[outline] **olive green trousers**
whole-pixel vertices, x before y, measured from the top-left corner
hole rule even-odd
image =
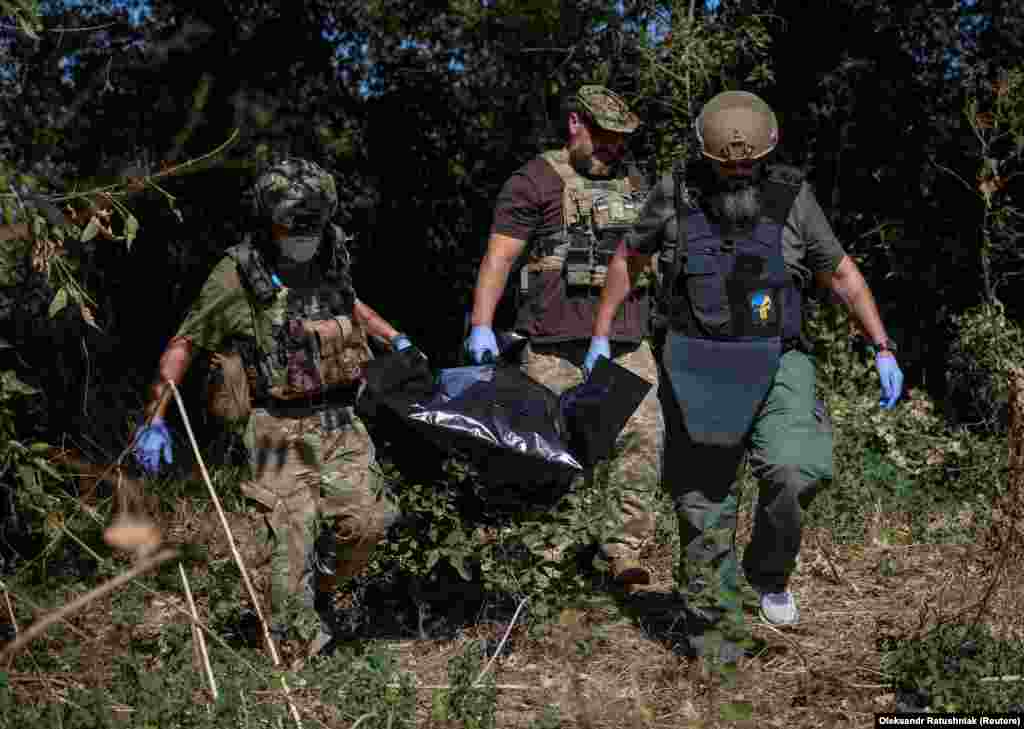
[[[679,525],[681,552],[678,582],[690,605],[713,615],[739,609],[738,563],[736,557],[737,485],[744,457],[748,457],[758,488],[751,540],[744,551],[742,566],[749,584],[760,592],[783,592],[795,567],[801,543],[803,514],[820,487],[833,479],[832,429],[825,408],[815,395],[815,371],[812,359],[801,351],[791,350],[782,355],[778,371],[745,439],[734,446],[724,447],[696,444],[690,439],[662,358],[659,391],[666,423],[665,465],[663,483],[673,499]]]

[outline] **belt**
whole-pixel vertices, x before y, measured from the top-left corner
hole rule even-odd
[[[357,386],[343,388],[336,388],[326,393],[320,394],[298,399],[284,400],[268,396],[254,398],[253,407],[267,410],[269,414],[282,417],[302,417],[315,414],[330,409],[335,409],[353,406],[356,400]]]

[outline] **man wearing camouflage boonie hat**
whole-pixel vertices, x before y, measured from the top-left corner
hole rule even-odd
[[[263,507],[269,540],[271,569],[267,599],[275,630],[310,642],[313,653],[328,645],[337,626],[332,606],[337,581],[357,574],[398,514],[376,473],[373,443],[353,407],[370,353],[367,336],[387,341],[395,351],[412,347],[411,342],[358,298],[353,285],[344,235],[330,220],[339,202],[333,177],[313,162],[293,158],[277,163],[258,177],[252,191],[253,234],[231,248],[216,266],[160,360],[159,374],[133,445],[136,460],[151,474],[172,458],[170,440],[164,418],[168,403],[165,380],[181,383],[197,348],[210,358],[211,374],[207,394],[209,412],[226,431],[235,431],[247,448],[254,477],[241,486],[244,493]]]
[[[562,113],[565,146],[542,154],[525,164],[506,181],[498,197],[486,253],[478,273],[466,351],[476,364],[499,356],[493,325],[495,312],[513,266],[521,262],[516,283],[518,311],[514,329],[530,338],[524,367],[527,374],[559,394],[587,378],[596,355],[587,346],[600,289],[611,254],[633,222],[646,195],[646,182],[626,156],[626,138],[640,126],[640,120],[620,96],[602,86],[584,85],[568,98]],[[608,462],[609,482],[623,494],[604,531],[601,548],[616,581],[626,586],[649,583],[651,577],[639,560],[642,546],[654,536],[652,496],[660,477],[664,425],[654,387],[620,432],[615,456]],[[614,357],[615,362],[653,383],[657,370],[647,342],[650,290],[638,287],[609,334],[595,350]],[[548,559],[559,560],[567,544],[552,544],[544,553]],[[584,478],[589,485],[594,475],[591,469]]]
[[[796,624],[799,614],[789,585],[801,543],[803,511],[833,475],[832,430],[823,402],[816,399],[814,364],[802,330],[802,299],[813,283],[834,293],[874,344],[884,410],[896,405],[903,378],[870,289],[834,234],[801,170],[767,162],[779,139],[778,120],[767,102],[752,93],[728,90],[707,102],[694,124],[702,158],[691,164],[684,180],[666,174],[648,198],[634,228],[612,260],[595,323],[594,338],[606,335],[621,303],[631,295],[633,260],[670,250],[664,284],[667,331],[661,358],[661,382],[668,441],[664,482],[675,503],[681,541],[680,588],[686,598],[689,648],[702,655],[734,662],[742,652],[745,635],[734,546],[737,509],[736,480],[745,455],[759,484],[751,541],[741,563],[749,584],[759,593],[759,616],[774,626]]]

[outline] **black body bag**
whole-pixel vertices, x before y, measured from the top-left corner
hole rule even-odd
[[[567,448],[558,396],[523,373],[517,364],[503,363],[442,369],[434,376],[422,361],[400,352],[379,357],[366,365],[366,386],[359,404],[360,413],[370,416],[396,416],[402,423],[445,452],[467,459],[489,485],[531,485],[563,481],[583,469]]]

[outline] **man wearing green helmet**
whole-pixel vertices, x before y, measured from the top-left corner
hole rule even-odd
[[[633,230],[613,256],[595,321],[594,338],[606,336],[615,313],[632,288],[631,259],[674,248],[664,280],[664,311],[668,327],[661,360],[668,444],[664,480],[676,505],[682,548],[680,578],[688,603],[687,616],[691,650],[708,654],[720,644],[719,658],[735,659],[741,651],[729,638],[743,635],[733,543],[736,521],[735,481],[745,453],[760,484],[752,534],[741,565],[749,582],[760,594],[760,616],[773,625],[792,625],[799,619],[796,602],[788,587],[801,543],[801,517],[819,487],[833,479],[832,429],[823,404],[815,398],[815,371],[802,331],[801,306],[803,293],[813,282],[834,293],[873,342],[882,386],[881,408],[891,409],[899,398],[903,378],[871,292],[854,261],[842,250],[801,171],[765,161],[778,144],[779,130],[774,112],[762,99],[748,92],[728,91],[709,100],[694,124],[702,155],[685,184],[667,174],[649,196]]]
[[[507,180],[498,197],[486,253],[478,273],[466,351],[475,363],[498,359],[499,351],[492,327],[495,311],[513,266],[520,261],[515,329],[530,338],[524,371],[530,376],[559,394],[578,384],[588,375],[596,356],[586,350],[599,295],[612,252],[635,220],[647,191],[644,179],[626,159],[626,139],[641,123],[622,98],[603,86],[585,85],[568,97],[562,111],[564,147],[543,153],[525,164]],[[664,424],[654,387],[619,433],[617,454],[609,463],[610,481],[621,489],[622,499],[606,526],[601,548],[616,582],[626,586],[649,583],[650,575],[639,561],[642,546],[654,535],[652,493],[660,478]],[[647,342],[650,301],[648,279],[643,279],[626,301],[622,316],[616,318],[600,345],[600,352],[652,383],[657,377],[657,367]],[[559,560],[564,543],[545,551],[549,559]]]
[[[332,602],[337,581],[357,574],[398,514],[376,473],[373,443],[353,406],[363,380],[363,366],[371,356],[367,336],[388,342],[395,351],[410,348],[412,343],[356,296],[343,232],[329,221],[338,208],[334,177],[311,161],[289,157],[260,174],[253,188],[253,234],[230,248],[215,267],[164,354],[145,411],[146,421],[133,440],[134,457],[147,472],[154,473],[173,457],[164,418],[169,402],[166,380],[181,383],[197,349],[211,360],[211,377],[207,394],[208,410],[224,429],[237,432],[247,449],[254,477],[241,485],[244,493],[263,507],[271,564],[268,600],[274,631],[309,643],[309,652],[319,652],[337,632]]]

